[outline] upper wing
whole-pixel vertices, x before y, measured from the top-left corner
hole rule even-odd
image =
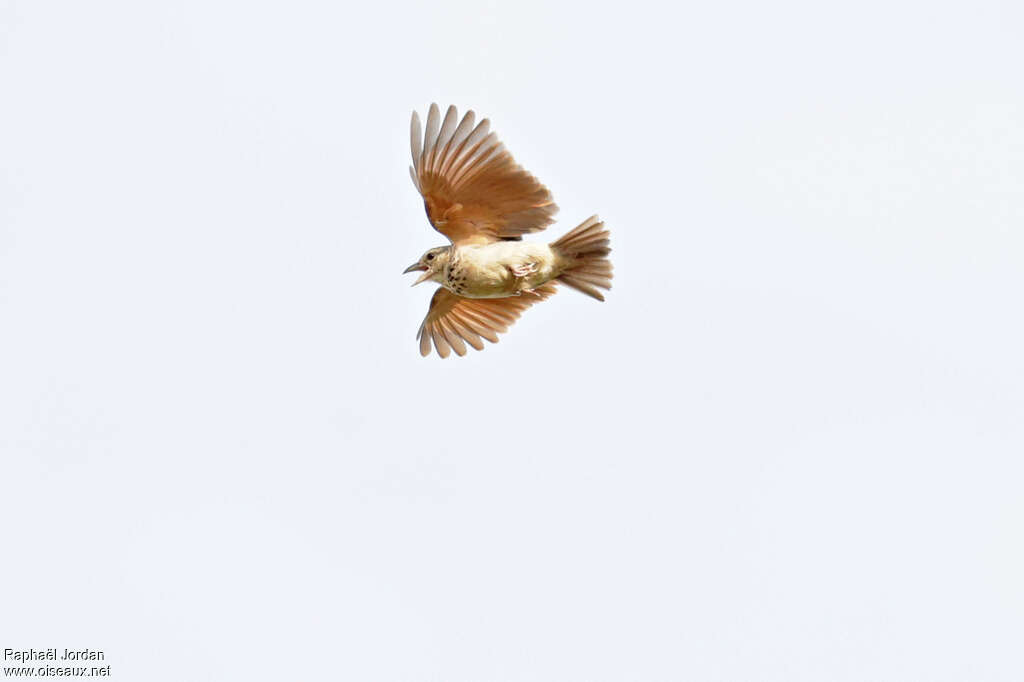
[[[454,243],[486,243],[541,230],[551,223],[557,210],[550,193],[537,179],[519,166],[494,133],[489,131],[490,123],[486,118],[474,127],[475,113],[469,110],[458,125],[455,106],[449,107],[442,123],[437,105],[432,103],[429,110],[425,134],[421,134],[420,119],[414,111],[411,123],[411,141],[413,165],[410,169],[413,181],[423,197],[428,218],[434,227]]]
[[[477,350],[483,350],[482,337],[493,343],[498,343],[498,333],[504,333],[523,311],[532,305],[553,295],[557,290],[553,283],[548,282],[528,293],[512,297],[488,299],[477,299],[461,297],[442,287],[437,290],[432,298],[428,312],[417,334],[421,355],[426,357],[430,352],[432,342],[441,358],[447,358],[453,348],[458,356],[466,355],[466,342]]]

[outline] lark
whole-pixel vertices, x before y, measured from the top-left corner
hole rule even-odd
[[[523,235],[541,231],[551,224],[558,209],[548,189],[517,163],[491,130],[488,118],[476,123],[474,111],[468,111],[460,122],[456,108],[450,105],[442,121],[437,104],[430,105],[424,133],[416,111],[411,119],[412,179],[423,199],[429,223],[451,243],[429,250],[403,272],[423,272],[412,286],[431,280],[439,284],[417,335],[421,355],[429,356],[432,346],[443,359],[453,351],[463,357],[469,346],[482,351],[484,339],[495,344],[526,308],[555,294],[558,282],[603,302],[602,289],[611,289],[612,269],[608,231],[595,214],[557,240],[548,244],[522,241]]]

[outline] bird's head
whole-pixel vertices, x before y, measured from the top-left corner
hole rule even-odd
[[[431,279],[440,281],[443,276],[444,269],[449,257],[450,247],[446,246],[431,249],[425,252],[418,261],[404,270],[403,274],[415,271],[422,271],[423,273],[413,284],[413,286]]]

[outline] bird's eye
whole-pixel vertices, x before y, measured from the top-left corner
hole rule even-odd
[[[426,256],[426,260],[431,260],[434,258],[434,254],[432,253],[428,253]]]

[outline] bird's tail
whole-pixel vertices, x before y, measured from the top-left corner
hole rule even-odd
[[[605,296],[597,289],[611,289],[612,265],[607,257],[610,252],[609,231],[605,229],[603,222],[595,215],[591,217],[550,245],[552,249],[561,261],[563,270],[557,279],[567,285],[602,302]]]

